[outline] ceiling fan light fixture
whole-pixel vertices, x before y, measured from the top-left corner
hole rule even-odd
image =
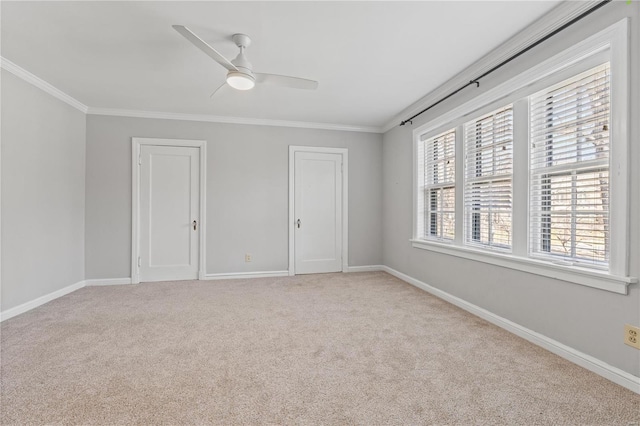
[[[240,72],[234,71],[230,71],[227,75],[226,81],[228,85],[235,89],[240,90],[248,90],[252,89],[255,85],[255,79],[251,76],[247,74]]]

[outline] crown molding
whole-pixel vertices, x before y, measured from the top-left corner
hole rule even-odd
[[[472,64],[420,99],[407,107],[397,114],[380,129],[385,133],[398,125],[405,118],[413,115],[465,84],[471,79],[476,77],[548,34],[600,2],[596,0],[587,0],[585,1],[564,1],[530,25],[494,49],[479,60]]]
[[[375,133],[383,133],[382,128],[374,126],[363,126],[339,124],[281,120],[249,118],[200,114],[189,114],[154,111],[148,111],[91,107],[86,105],[64,92],[0,55],[0,67],[49,94],[86,114],[142,118],[175,120],[247,125],[252,125],[284,127],[340,131]]]
[[[203,114],[192,114],[152,111],[133,110],[89,107],[86,114],[93,115],[118,116],[123,117],[157,119],[208,122],[216,123],[250,125],[302,128],[311,129],[358,132],[377,133],[382,133],[381,127],[348,125],[325,123],[280,120],[236,117],[230,116],[223,116]]]
[[[45,81],[7,59],[1,56],[0,57],[0,67],[29,83],[49,94],[75,108],[84,113],[87,113],[88,107],[79,101]]]

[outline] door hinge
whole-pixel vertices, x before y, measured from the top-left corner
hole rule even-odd
[[[341,163],[341,173],[344,173],[344,163]]]
[[[138,267],[141,267],[141,257],[138,257],[137,261]]]
[[[142,163],[141,155],[139,155],[138,158],[138,164],[141,165]]]

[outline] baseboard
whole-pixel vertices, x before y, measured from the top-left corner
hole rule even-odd
[[[126,285],[132,283],[131,278],[110,278],[108,279],[91,279],[85,280],[87,286],[98,286],[119,285]]]
[[[634,392],[640,394],[640,378],[611,365],[550,338],[497,315],[489,311],[427,284],[387,266],[383,266],[382,270],[410,284],[459,307],[504,329],[559,356],[572,362]]]
[[[349,273],[356,272],[372,272],[383,271],[385,270],[383,265],[367,265],[363,266],[349,266],[347,271],[345,271]]]
[[[236,279],[258,278],[271,277],[280,277],[289,276],[289,272],[285,270],[283,271],[271,271],[249,272],[230,273],[226,273],[206,274],[205,279],[208,280]]]
[[[30,301],[7,310],[0,313],[0,322],[4,321],[33,309],[58,298],[84,287],[86,285],[85,281],[80,281],[76,283]]]

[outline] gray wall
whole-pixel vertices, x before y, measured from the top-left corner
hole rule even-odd
[[[84,280],[85,122],[84,114],[2,69],[1,118],[2,180],[1,297],[1,310],[3,311]]]
[[[86,279],[130,277],[131,224],[131,137],[198,139],[207,140],[207,274],[259,271],[279,271],[288,269],[288,145],[297,145],[349,148],[349,266],[380,264],[382,259],[381,229],[382,199],[382,134],[316,130],[262,126],[235,125],[184,121],[129,118],[88,115],[87,120],[86,240]],[[244,253],[252,253],[252,263],[244,263]]]
[[[637,284],[632,285],[629,295],[620,295],[500,267],[410,247],[412,223],[412,130],[443,113],[562,50],[627,16],[631,17],[632,30],[631,41],[631,118],[631,165],[640,164],[639,124],[640,102],[638,53],[640,49],[639,22],[639,5],[635,2],[631,5],[620,2],[608,5],[585,20],[484,80],[480,89],[469,89],[414,121],[413,126],[397,127],[386,133],[383,140],[383,263],[388,266],[592,356],[634,375],[640,376],[640,351],[623,344],[623,327],[625,323],[640,325],[640,292]],[[640,273],[640,224],[639,218],[640,183],[638,167],[631,167],[631,274],[637,277]]]

